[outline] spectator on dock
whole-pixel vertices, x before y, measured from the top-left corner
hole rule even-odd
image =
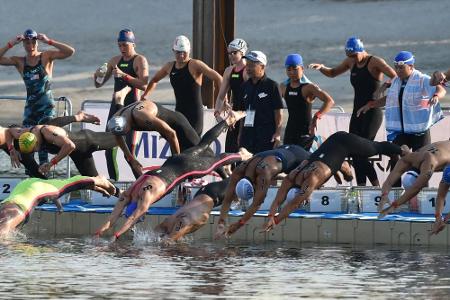
[[[106,71],[103,66],[96,70],[94,77],[94,83],[96,88],[102,87],[113,75],[114,79],[114,91],[110,108],[107,120],[109,121],[115,113],[125,106],[129,105],[139,100],[139,90],[145,90],[148,80],[149,75],[148,64],[146,57],[136,52],[136,39],[134,33],[129,29],[124,29],[119,32],[117,41],[120,54],[111,58],[106,65]],[[113,148],[105,151],[105,156],[110,174],[114,168],[118,168],[115,160],[117,148]],[[125,139],[127,148],[134,149],[135,139],[135,131],[129,131]],[[118,175],[118,170],[113,171]]]
[[[326,76],[333,78],[350,70],[350,81],[354,89],[354,100],[353,109],[350,121],[349,132],[368,139],[374,140],[383,120],[383,111],[379,108],[371,110],[369,114],[357,115],[359,109],[371,101],[378,99],[377,92],[380,88],[385,74],[388,78],[394,78],[396,75],[395,71],[381,58],[370,54],[366,51],[362,42],[358,37],[352,37],[347,40],[345,47],[345,53],[347,57],[338,65],[332,68],[326,67],[325,65],[317,63],[310,64],[308,67],[319,71]],[[364,187],[368,178],[373,186],[380,186],[374,166],[369,162],[368,158],[354,157],[354,165],[357,184]]]
[[[245,148],[252,153],[256,153],[272,149],[278,147],[281,143],[282,113],[283,104],[278,85],[278,83],[266,76],[267,57],[262,51],[251,51],[243,57],[247,60],[246,72],[249,78],[243,85],[241,95],[239,100],[241,104],[240,110],[245,110],[247,114],[242,126],[239,145]]]
[[[246,61],[244,57],[248,49],[247,44],[243,39],[237,38],[232,41],[228,46],[227,51],[230,64],[225,70],[223,74],[223,79],[216,101],[216,108],[214,114],[217,119],[223,111],[228,109],[237,110],[240,108],[240,95],[242,91],[242,84],[249,79],[245,69],[246,67]],[[237,152],[239,148],[239,139],[241,124],[239,121],[234,128],[230,128],[227,132],[225,147],[225,152]],[[231,90],[231,101],[228,101],[227,95]]]
[[[334,101],[328,93],[315,84],[309,82],[303,83],[302,79],[304,75],[303,59],[300,54],[295,53],[287,56],[285,60],[285,67],[288,80],[280,84],[280,89],[282,96],[285,100],[289,116],[285,130],[283,143],[298,145],[307,150],[311,147],[318,123],[322,116],[330,110],[334,104]],[[312,117],[312,105],[316,97],[323,102],[321,108]]]
[[[141,99],[145,99],[155,88],[158,82],[169,75],[171,84],[174,90],[176,101],[175,110],[182,113],[188,120],[199,136],[201,136],[203,131],[203,104],[201,94],[201,89],[203,82],[203,76],[205,76],[214,82],[216,88],[219,90],[222,83],[222,79],[221,75],[200,60],[191,58],[190,56],[191,48],[189,39],[185,36],[181,35],[176,37],[172,47],[172,50],[175,56],[175,61],[167,62],[151,79]]]
[[[385,119],[387,134],[387,140],[399,145],[406,145],[415,151],[426,145],[431,144],[430,128],[437,122],[443,118],[443,114],[440,107],[439,100],[443,98],[446,93],[445,89],[441,85],[435,86],[430,86],[430,76],[426,75],[415,69],[415,58],[411,52],[407,51],[401,51],[396,56],[394,60],[394,65],[397,76],[394,78],[386,96],[375,101],[370,102],[361,108],[358,114],[369,112],[373,109],[385,106]],[[391,166],[394,167],[397,161],[395,159],[391,161]],[[398,188],[401,184],[400,180],[395,184]]]
[[[73,55],[75,51],[73,47],[61,42],[49,38],[46,34],[38,33],[32,29],[27,29],[23,34],[18,35],[7,43],[7,45],[0,49],[0,65],[5,65],[14,66],[23,78],[27,92],[27,97],[24,112],[23,126],[33,126],[41,124],[45,124],[51,119],[55,117],[55,106],[51,86],[51,81],[53,73],[54,61],[60,59],[65,59]],[[4,56],[7,51],[12,48],[22,41],[26,54],[25,56],[14,56],[8,57]],[[38,40],[50,46],[53,46],[56,50],[39,51],[38,47],[39,45]],[[48,154],[45,152],[39,152],[39,158],[40,164],[48,162]]]

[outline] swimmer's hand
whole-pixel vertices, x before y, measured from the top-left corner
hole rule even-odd
[[[442,218],[443,217],[439,217],[438,219],[437,217],[432,227],[432,229],[430,235],[437,234],[440,232],[445,228],[446,224]]]
[[[20,153],[16,150],[13,147],[10,152],[10,154],[11,164],[13,168],[20,168]]]
[[[388,194],[383,194],[385,195],[381,195],[381,198],[378,205],[378,211],[380,212],[382,211],[384,206],[389,203],[389,201]]]
[[[274,229],[274,228],[276,224],[274,216],[270,216],[272,217],[268,217],[268,220],[264,226],[264,229],[265,230],[261,231],[261,233],[268,232],[269,232]]]
[[[225,223],[219,223],[217,226],[216,232],[214,236],[215,240],[218,240],[224,237],[226,238],[227,236],[227,227]]]
[[[50,162],[42,164],[39,168],[38,171],[43,174],[46,174],[51,171],[52,163]]]
[[[390,206],[380,212],[378,216],[378,219],[382,219],[383,218],[389,214],[394,212],[395,208],[392,206]]]
[[[308,67],[310,69],[319,70],[325,66],[323,64],[315,63],[311,63],[313,64],[309,64]]]
[[[439,71],[435,71],[432,76],[430,80],[430,85],[435,86],[440,84],[444,84],[447,80],[447,79],[444,73]]]
[[[360,117],[361,114],[365,114],[366,113],[371,109],[373,108],[371,106],[368,102],[367,104],[363,106],[359,109],[358,109],[357,113],[357,117]]]
[[[238,222],[236,222],[232,224],[228,227],[228,229],[225,234],[226,237],[229,237],[238,230],[239,230],[240,226],[241,227],[243,226]]]

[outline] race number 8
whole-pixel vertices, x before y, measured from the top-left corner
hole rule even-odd
[[[328,206],[330,204],[329,201],[329,197],[327,196],[322,196],[322,199],[321,204],[325,206]]]

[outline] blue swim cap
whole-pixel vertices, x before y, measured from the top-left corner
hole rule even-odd
[[[294,54],[290,54],[286,57],[285,62],[285,67],[296,66],[303,66],[303,60],[301,55],[296,53]]]
[[[132,215],[137,208],[137,202],[133,202],[133,201],[126,206],[124,214],[125,217],[128,218]],[[143,222],[145,218],[145,214],[144,216],[140,217],[137,223],[139,222]]]
[[[413,65],[415,62],[415,58],[411,52],[407,51],[401,51],[395,56],[394,61],[395,64],[402,65],[406,64],[409,65]]]
[[[118,42],[124,42],[135,43],[135,37],[133,32],[129,29],[124,29],[120,31],[118,37]]]
[[[137,208],[137,202],[130,202],[126,207],[124,214],[125,217],[128,218],[130,217]]]
[[[442,181],[447,184],[450,184],[450,165],[448,165],[444,168],[443,173]]]
[[[246,178],[242,178],[237,184],[235,190],[237,197],[243,200],[248,200],[254,197],[254,191],[252,183]]]
[[[27,39],[37,39],[37,32],[32,29],[27,29],[23,34],[24,38]]]
[[[364,50],[364,46],[361,40],[356,37],[350,37],[347,41],[345,47],[345,51],[348,53],[354,53],[363,52]]]

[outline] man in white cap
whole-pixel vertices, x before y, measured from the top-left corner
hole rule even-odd
[[[165,64],[151,79],[144,93],[141,98],[141,100],[147,99],[149,94],[153,91],[159,81],[169,75],[171,84],[174,90],[176,101],[176,105],[175,110],[180,112],[187,118],[189,122],[200,136],[203,130],[203,106],[201,94],[201,88],[204,75],[214,82],[217,89],[220,89],[223,77],[200,60],[190,58],[191,49],[189,40],[186,36],[180,35],[175,40],[172,47],[175,57],[175,61],[171,61]]]
[[[246,69],[249,79],[243,84],[242,91],[240,96],[241,110],[245,110],[247,114],[242,126],[240,137],[240,147],[244,147],[253,153],[257,153],[275,148],[280,144],[281,138],[282,113],[283,103],[278,87],[278,83],[266,76],[265,71],[267,63],[266,55],[260,51],[252,51],[244,56],[247,60],[247,65]]]

